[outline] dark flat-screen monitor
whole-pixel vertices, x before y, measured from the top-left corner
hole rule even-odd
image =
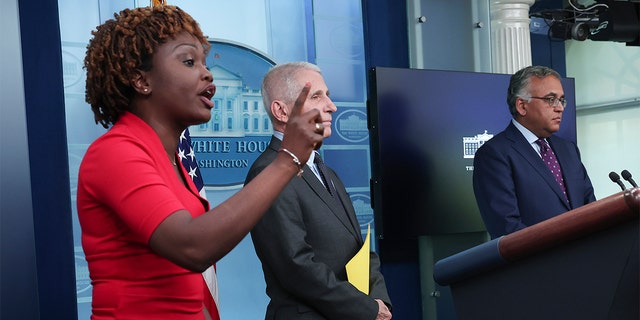
[[[372,170],[371,191],[376,230],[376,236],[380,239],[404,239],[416,236],[486,231],[479,213],[472,187],[473,157],[479,145],[506,128],[511,119],[506,100],[507,89],[510,75],[500,74],[376,67],[370,70],[369,77],[368,124],[370,133]],[[562,84],[568,104],[564,111],[561,129],[557,135],[576,142],[574,79],[562,78]]]

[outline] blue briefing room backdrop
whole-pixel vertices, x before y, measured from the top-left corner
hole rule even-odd
[[[363,232],[370,222],[374,229],[369,190],[370,159],[366,112],[366,78],[361,1],[345,0],[217,1],[213,0],[187,1],[174,0],[166,3],[181,7],[195,18],[211,41],[213,47],[206,63],[212,70],[217,90],[211,122],[190,128],[192,141],[204,180],[207,197],[214,207],[240,189],[248,167],[264,148],[271,134],[270,123],[264,111],[260,94],[260,79],[272,64],[300,60],[312,62],[320,66],[338,109],[333,118],[334,134],[325,142],[321,151],[327,162],[341,175],[352,198]],[[124,8],[150,5],[148,1],[100,0],[96,1],[60,0],[59,7],[67,132],[75,250],[76,284],[79,319],[88,319],[90,313],[91,285],[81,245],[75,201],[78,166],[89,144],[106,130],[94,123],[90,108],[84,100],[84,82],[86,77],[82,65],[91,30]],[[263,317],[267,302],[260,263],[248,236],[217,265],[222,318],[227,319],[257,319]]]

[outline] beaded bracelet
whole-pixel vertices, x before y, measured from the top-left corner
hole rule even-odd
[[[290,151],[285,148],[282,148],[277,151],[283,151],[290,155],[292,158],[293,162],[297,165],[299,170],[297,174],[297,175],[299,178],[302,174],[304,172],[302,163],[300,161],[297,156]]]

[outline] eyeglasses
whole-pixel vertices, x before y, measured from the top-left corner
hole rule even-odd
[[[529,99],[534,98],[534,99],[538,99],[546,101],[549,106],[549,107],[554,108],[560,105],[564,108],[567,106],[567,101],[563,98],[559,98],[551,96],[547,97],[529,97]]]

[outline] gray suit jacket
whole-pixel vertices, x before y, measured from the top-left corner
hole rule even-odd
[[[361,319],[374,320],[377,314],[378,306],[374,299],[380,299],[391,306],[383,276],[379,271],[379,259],[374,252],[370,252],[370,292],[368,296],[358,290],[347,281],[345,265],[356,253],[363,244],[354,208],[342,182],[331,169],[329,175],[335,186],[345,209],[341,208],[308,166],[301,177],[294,177],[282,192],[251,233],[257,255],[261,261],[267,288],[267,293],[271,300],[267,308],[265,319]],[[270,145],[255,162],[249,171],[246,182],[253,178],[275,159],[281,141],[273,136]]]

